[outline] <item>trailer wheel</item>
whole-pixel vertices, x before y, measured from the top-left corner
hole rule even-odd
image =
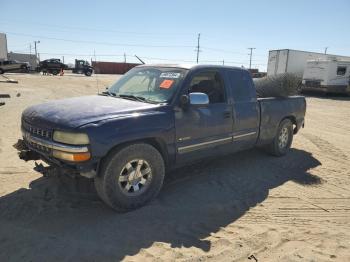
[[[85,72],[86,77],[87,76],[91,76],[92,75],[92,71],[90,70],[86,71]]]
[[[4,70],[0,68],[0,74],[3,74],[4,72]]]
[[[58,75],[59,71],[56,69],[54,69],[50,72],[54,75]]]
[[[123,212],[135,209],[144,205],[156,197],[160,190],[163,183],[165,172],[164,161],[159,151],[149,144],[141,143],[130,145],[110,154],[103,162],[98,175],[94,180],[96,190],[101,199],[108,205],[115,210],[119,212]]]
[[[288,119],[284,119],[280,124],[279,126],[275,137],[271,144],[268,145],[266,149],[271,154],[275,156],[281,156],[285,155],[291,146],[293,139],[293,126],[292,122]]]

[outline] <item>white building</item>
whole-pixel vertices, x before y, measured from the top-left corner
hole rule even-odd
[[[38,65],[39,64],[39,60],[37,58],[35,54],[31,54],[17,53],[10,52],[7,57],[9,61],[10,60],[15,60],[21,62],[28,62],[31,70],[35,70],[35,69]]]
[[[0,33],[0,61],[3,60],[7,60],[8,49],[7,46],[7,41],[6,34],[2,33]]]

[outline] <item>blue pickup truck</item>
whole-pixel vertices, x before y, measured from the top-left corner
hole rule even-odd
[[[83,176],[94,180],[96,190],[101,199],[108,205],[118,211],[127,211],[144,205],[155,197],[161,189],[166,171],[175,167],[182,166],[207,157],[230,153],[256,147],[263,147],[277,157],[286,154],[291,145],[293,137],[303,125],[306,108],[305,98],[301,96],[294,96],[283,98],[257,98],[255,87],[249,72],[240,68],[221,66],[198,65],[194,66],[172,65],[140,65],[131,70],[101,94],[53,101],[27,108],[22,114],[21,127],[23,136],[19,154],[20,158],[26,160],[42,160],[50,166],[37,165],[36,170],[44,174],[53,168],[64,174]]]

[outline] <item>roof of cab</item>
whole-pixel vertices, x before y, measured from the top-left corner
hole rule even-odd
[[[243,70],[247,70],[247,69],[239,67],[228,66],[218,65],[197,64],[196,64],[143,64],[136,67],[160,67],[177,68],[188,69],[188,70],[204,68],[226,68]]]

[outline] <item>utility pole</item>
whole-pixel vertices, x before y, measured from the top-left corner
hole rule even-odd
[[[223,61],[222,59],[222,64],[225,65],[224,59]]]
[[[327,51],[328,47],[325,47],[324,55],[325,54],[327,54]]]
[[[126,53],[124,53],[124,63],[126,63]]]
[[[31,42],[29,45],[30,52],[30,56],[31,56],[31,52],[32,48],[31,47]]]
[[[250,57],[249,69],[251,69],[252,55],[252,53],[253,49],[257,49],[255,48],[248,48],[250,51],[250,55],[249,53]]]
[[[198,65],[199,59],[200,45],[200,33],[198,34],[197,45],[196,49],[197,53],[197,59],[196,60]]]
[[[35,53],[36,57],[38,57],[37,48],[37,43],[40,43],[40,41],[34,41]]]
[[[65,63],[64,60],[64,56],[62,56],[62,63],[64,64]]]

